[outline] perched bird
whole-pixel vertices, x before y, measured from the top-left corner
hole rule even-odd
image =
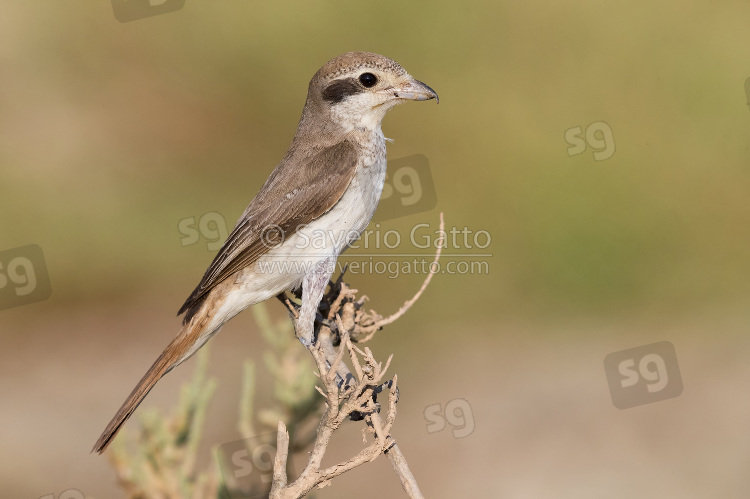
[[[437,94],[427,85],[413,78],[395,61],[374,53],[350,52],[330,60],[313,76],[295,136],[287,152],[240,218],[198,285],[180,309],[178,315],[185,314],[181,329],[136,386],[95,444],[92,451],[101,453],[159,379],[192,355],[228,321],[244,309],[288,290],[302,288],[302,301],[295,329],[301,342],[307,346],[312,344],[316,311],[340,253],[358,237],[368,224],[378,204],[386,174],[386,146],[380,123],[388,110],[403,101],[437,99]]]

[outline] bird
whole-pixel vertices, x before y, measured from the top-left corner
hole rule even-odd
[[[148,393],[163,376],[190,357],[231,319],[246,308],[288,291],[301,289],[302,299],[295,326],[299,340],[307,347],[312,346],[316,311],[333,272],[337,256],[356,240],[369,223],[376,209],[384,185],[386,172],[386,146],[381,124],[387,111],[406,101],[439,100],[437,93],[426,84],[414,78],[398,63],[384,56],[368,52],[348,52],[331,59],[316,72],[309,83],[307,96],[295,135],[286,153],[247,207],[194,290],[179,310],[178,316],[184,314],[181,329],[138,383],[96,442],[92,451],[101,454]]]

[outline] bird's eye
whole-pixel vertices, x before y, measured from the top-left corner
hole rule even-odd
[[[359,80],[362,85],[367,88],[371,88],[376,84],[378,80],[376,76],[371,73],[364,73],[359,76]]]

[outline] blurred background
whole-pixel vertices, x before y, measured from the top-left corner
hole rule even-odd
[[[0,17],[0,266],[0,496],[17,498],[59,497],[69,488],[98,499],[124,497],[105,458],[89,454],[91,445],[134,385],[179,328],[175,314],[214,256],[223,224],[230,230],[293,138],[311,76],[330,58],[350,50],[368,50],[390,56],[439,93],[440,103],[409,103],[390,112],[383,123],[391,161],[420,154],[427,162],[392,186],[394,200],[428,184],[423,202],[370,228],[401,233],[400,247],[352,250],[343,260],[355,262],[360,251],[389,262],[405,259],[388,253],[435,254],[410,244],[409,233],[419,223],[434,231],[443,211],[447,227],[490,235],[486,248],[468,248],[462,242],[446,249],[442,262],[483,262],[465,272],[437,274],[421,300],[402,319],[380,332],[370,346],[381,360],[392,352],[402,394],[394,433],[426,497],[492,497],[505,498],[748,497],[750,457],[750,340],[747,331],[750,314],[750,108],[750,39],[748,2],[560,2],[298,3],[188,1],[170,11],[148,11],[148,2],[7,2]],[[209,370],[219,385],[207,416],[204,459],[209,466],[212,446],[234,441],[242,361],[253,358],[261,367],[264,346],[251,313],[238,315],[212,342]],[[394,311],[419,288],[425,274],[360,272],[346,278],[383,315]],[[405,497],[385,458],[336,479],[317,497]],[[161,381],[141,406],[170,409],[196,365],[190,360]],[[643,363],[627,350],[669,341],[676,356]],[[612,402],[624,388],[618,374],[635,376],[631,407],[619,408]],[[356,430],[333,442],[332,456],[346,456],[360,437]],[[659,380],[670,386],[669,398],[647,388]],[[259,403],[270,396],[262,381],[271,379],[260,369]],[[266,305],[275,319],[286,315],[276,302]]]

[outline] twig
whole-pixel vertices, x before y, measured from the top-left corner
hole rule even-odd
[[[289,442],[289,434],[283,421],[279,421],[277,433],[277,451],[274,459],[273,478],[273,487],[271,491],[272,496],[274,492],[274,488],[281,488],[286,486],[288,480],[286,471],[287,465]]]
[[[406,460],[398,446],[394,444],[394,445],[385,451],[386,455],[391,463],[392,467],[398,476],[405,491],[410,498],[423,498],[423,496],[414,477],[409,468]]]
[[[417,292],[410,300],[406,301],[398,311],[387,318],[383,318],[377,321],[373,324],[367,327],[361,329],[360,333],[367,335],[357,341],[365,342],[371,339],[378,330],[384,326],[392,323],[405,314],[420,297],[429,284],[435,272],[431,269],[437,266],[442,250],[445,236],[444,227],[444,219],[442,211],[440,214],[440,235],[437,246],[435,257],[430,267],[430,271]]]
[[[331,361],[326,354],[320,341],[316,341],[309,349],[316,363],[323,388],[317,387],[319,392],[326,397],[327,403],[307,465],[295,481],[288,483],[285,469],[288,456],[289,438],[284,425],[280,422],[277,433],[277,455],[275,460],[272,489],[269,497],[275,499],[301,498],[316,487],[326,486],[333,478],[375,459],[381,454],[387,452],[403,458],[392,464],[402,483],[410,498],[423,498],[401,452],[392,453],[397,446],[390,434],[396,416],[397,380],[395,375],[390,381],[388,412],[384,422],[378,413],[379,408],[374,399],[376,390],[383,380],[390,363],[392,355],[384,365],[376,361],[370,349],[360,350],[352,342],[348,332],[343,326],[340,317],[335,317],[341,336],[340,349]],[[365,414],[365,422],[373,433],[374,441],[351,459],[321,470],[322,461],[334,431],[354,412]],[[342,388],[336,381],[338,367],[343,364],[343,357],[347,351],[356,374],[351,385]]]

